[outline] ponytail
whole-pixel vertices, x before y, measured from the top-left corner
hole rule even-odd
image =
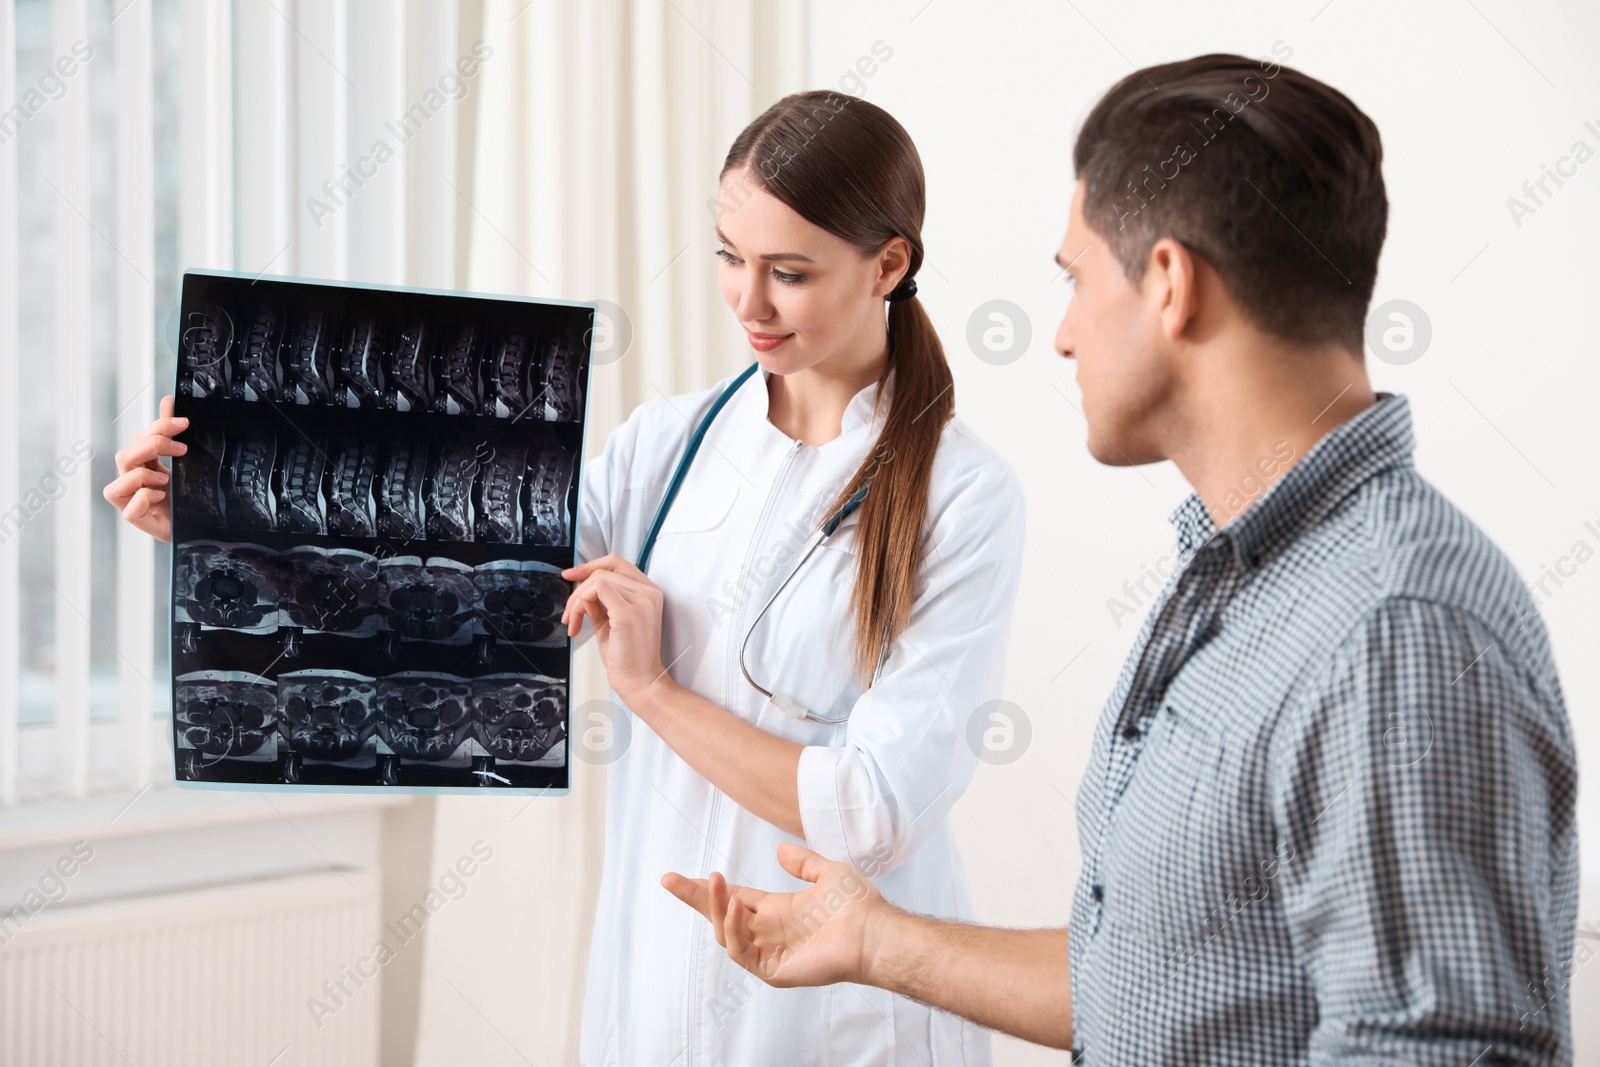
[[[842,506],[863,484],[872,484],[860,507],[856,529],[857,569],[850,603],[855,626],[854,667],[862,687],[869,684],[879,659],[908,626],[925,560],[931,474],[942,430],[954,413],[953,380],[939,337],[921,303],[914,297],[888,303],[888,359],[881,384],[893,373],[890,409],[876,444],[826,514]]]

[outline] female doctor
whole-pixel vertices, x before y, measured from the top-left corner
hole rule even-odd
[[[970,918],[966,879],[946,816],[976,770],[968,723],[999,692],[1023,545],[1025,508],[1015,472],[953,414],[952,375],[913,282],[923,258],[924,183],[920,160],[904,128],[870,102],[816,91],[782,99],[737,137],[721,170],[716,237],[722,295],[747,334],[758,364],[706,391],[641,404],[583,469],[575,586],[562,616],[572,636],[595,634],[615,700],[633,715],[629,746],[609,768],[604,864],[588,971],[580,1056],[585,1065],[988,1064],[988,1034],[968,1022],[882,991],[855,986],[784,990],[767,988],[728,959],[708,926],[656,884],[666,872],[728,870],[744,884],[800,886],[776,864],[776,845],[787,839],[866,871],[898,906],[929,915]],[[105,493],[129,520],[161,536],[169,530],[157,455],[177,455],[171,419],[159,420],[117,458],[123,474]]]

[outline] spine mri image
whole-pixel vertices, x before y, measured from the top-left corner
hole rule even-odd
[[[575,562],[576,520],[593,318],[592,305],[364,287],[207,272],[186,273],[177,332],[176,414],[189,419],[185,455],[173,459],[172,640],[173,732],[178,782],[207,787],[547,793],[568,788],[570,644],[559,618],[571,589],[559,572]]]

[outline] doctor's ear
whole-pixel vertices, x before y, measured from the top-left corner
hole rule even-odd
[[[911,260],[911,246],[904,237],[896,236],[890,238],[874,256],[879,272],[873,288],[873,296],[878,297],[886,297],[896,286],[910,268]]]

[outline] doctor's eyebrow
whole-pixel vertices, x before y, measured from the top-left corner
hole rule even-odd
[[[760,260],[768,262],[794,262],[815,263],[816,261],[810,257],[797,253],[788,252],[784,253],[774,253],[761,255]],[[718,227],[714,231],[718,239],[732,250],[737,248]]]

